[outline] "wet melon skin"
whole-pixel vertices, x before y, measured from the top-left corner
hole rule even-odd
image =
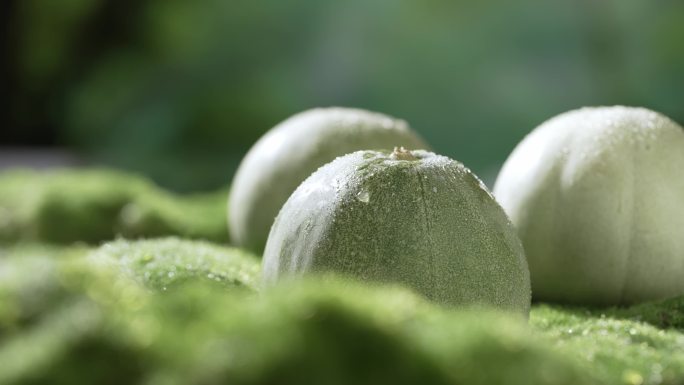
[[[530,300],[529,273],[520,241],[505,214],[478,178],[459,162],[426,151],[419,150],[408,152],[360,151],[341,157],[321,168],[300,185],[280,211],[270,233],[263,260],[263,279],[267,285],[287,277],[293,277],[309,273],[339,273],[362,280],[403,283],[436,302],[448,305],[484,305],[525,314],[529,312]]]
[[[494,188],[495,195],[514,223],[524,244],[531,272],[533,296],[541,300],[596,305],[627,304],[684,294],[684,146],[684,129],[663,115],[644,108],[613,107],[586,108],[561,114],[538,127],[519,144],[504,165]]]
[[[295,115],[281,123],[265,134],[250,150],[241,163],[234,178],[229,200],[228,221],[231,226],[231,243],[260,255],[263,251],[270,229],[279,210],[300,183],[320,167],[339,156],[359,150],[390,148],[401,146],[412,148],[429,148],[422,139],[410,129],[406,122],[386,115],[358,109],[334,107],[311,109]]]

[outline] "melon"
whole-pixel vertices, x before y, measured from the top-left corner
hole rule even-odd
[[[264,253],[263,279],[266,286],[283,279],[294,278],[307,274],[340,275],[363,281],[403,284],[435,302],[449,306],[480,305],[527,314],[530,304],[530,289],[529,274],[521,243],[504,212],[478,178],[459,162],[427,151],[397,149],[393,151],[360,151],[341,157],[319,169],[301,184],[284,205],[272,227]]]
[[[647,109],[616,106],[611,107],[585,108],[561,114],[538,127],[518,145],[503,166],[494,189],[495,195],[516,226],[525,248],[531,274],[533,296],[541,300],[596,305],[626,304],[684,294],[684,129],[666,117]]]
[[[262,252],[271,226],[279,210],[300,183],[320,167],[339,156],[359,150],[390,148],[397,146],[408,146],[414,148],[426,148],[425,142],[403,121],[381,114],[358,109],[344,108],[318,108],[299,113],[279,124],[263,136],[249,151],[241,163],[233,180],[229,201],[228,220],[231,227],[230,235],[232,244],[248,249],[257,254]]]

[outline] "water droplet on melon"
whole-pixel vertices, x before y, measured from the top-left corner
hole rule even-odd
[[[364,203],[368,203],[370,199],[370,195],[369,192],[365,190],[362,190],[357,193],[357,199],[362,202]]]

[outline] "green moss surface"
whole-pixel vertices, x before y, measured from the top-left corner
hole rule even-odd
[[[65,250],[51,255],[39,253],[36,248],[18,247],[4,250],[0,265],[3,276],[0,282],[0,360],[0,384],[79,383],[100,383],[109,384],[126,382],[142,373],[140,362],[143,358],[138,347],[131,342],[130,331],[113,327],[129,310],[142,307],[146,293],[141,286],[119,280],[111,273],[97,271],[86,262],[84,250],[73,251]]]
[[[217,383],[230,379],[231,383],[249,384],[295,383],[300,384],[376,384],[381,383],[404,384],[556,384],[593,383],[592,379],[563,354],[554,352],[531,334],[520,317],[503,314],[470,310],[448,311],[429,304],[408,290],[394,287],[372,287],[325,283],[313,280],[279,286],[265,292],[259,298],[237,299],[228,307],[223,300],[215,304],[194,300],[191,307],[206,324],[178,325],[189,332],[179,338],[194,338],[193,351],[164,375],[178,383]],[[162,340],[183,344],[181,340],[169,334]],[[217,342],[210,336],[218,331],[222,338]],[[187,301],[187,297],[176,297],[178,304]],[[185,290],[183,295],[193,297],[194,293]],[[178,352],[178,348],[166,352]]]
[[[258,294],[254,290],[258,273],[258,259],[241,251],[204,242],[167,238],[139,241],[116,240],[96,249],[38,244],[18,244],[0,249],[0,384],[136,383],[141,384],[270,384],[274,383],[325,384],[429,383],[436,384],[680,384],[684,382],[684,332],[682,325],[684,297],[620,308],[584,308],[534,303],[528,325],[520,317],[474,309],[448,310],[431,304],[404,288],[367,286],[333,281],[301,281],[278,285]]]
[[[647,323],[659,328],[669,328],[678,330],[684,333],[684,296],[680,296],[663,300],[637,305],[625,308],[613,308],[601,310],[594,310],[592,315],[603,314],[616,318],[625,319]]]
[[[220,246],[200,241],[190,241],[177,238],[164,238],[135,241],[119,240],[105,244],[89,255],[90,261],[99,264],[110,264],[116,270],[153,290],[163,291],[188,281],[202,280],[217,283],[222,286],[244,287],[255,291],[259,285],[260,273],[260,263],[256,257],[239,249]]]
[[[65,295],[58,289],[60,285],[57,272],[60,260],[65,260],[81,257],[87,253],[87,249],[83,247],[74,247],[68,248],[31,244],[27,244],[6,248],[0,248],[0,342],[8,332],[30,325],[62,300]]]
[[[211,194],[191,196],[179,196],[163,191],[140,177],[109,170],[60,170],[45,172],[21,170],[0,173],[0,241],[6,243],[25,240],[55,243],[67,243],[80,242],[95,243],[112,239],[118,235],[132,238],[171,235],[220,241],[226,241],[228,237],[225,215],[227,193],[222,191]]]
[[[575,308],[565,309],[561,307],[546,305],[538,305],[533,308],[530,319],[530,325],[560,351],[567,353],[584,361],[584,366],[604,383],[645,384],[680,384],[684,382],[684,334],[675,329],[659,328],[648,323],[632,319],[633,315],[639,310],[643,314],[671,314],[667,317],[675,318],[678,311],[670,312],[668,307],[663,307],[663,301],[624,309],[588,310]],[[675,302],[683,303],[684,297],[664,302],[668,304]]]
[[[38,384],[111,383],[178,384],[271,384],[275,383],[326,384],[426,383],[435,384],[467,383],[472,384],[561,384],[592,383],[587,374],[561,353],[554,352],[526,329],[522,319],[498,313],[442,310],[427,303],[407,290],[398,288],[374,288],[312,281],[278,287],[261,295],[242,290],[228,291],[205,280],[187,280],[182,290],[150,291],[109,264],[93,264],[90,258],[49,258],[43,258],[49,267],[38,279],[16,279],[20,283],[2,288],[5,299],[31,292],[36,296],[45,296],[44,309],[29,323],[15,323],[11,328],[0,324],[0,383]],[[23,265],[29,258],[8,256],[2,263]],[[26,271],[14,270],[23,277]],[[494,361],[498,370],[491,370]]]

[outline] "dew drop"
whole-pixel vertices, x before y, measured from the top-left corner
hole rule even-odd
[[[368,191],[364,190],[362,190],[356,194],[358,200],[364,203],[368,203],[370,199],[370,195]]]

